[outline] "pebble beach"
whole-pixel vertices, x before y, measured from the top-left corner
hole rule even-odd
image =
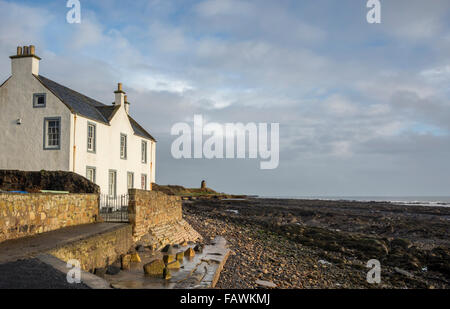
[[[430,289],[450,287],[450,252],[449,248],[450,216],[450,209],[441,207],[400,206],[384,202],[365,202],[250,198],[245,199],[200,199],[185,201],[183,207],[185,219],[204,237],[206,242],[218,235],[225,237],[229,243],[232,252],[221,274],[217,288],[265,288],[264,284],[272,284],[278,288],[289,289],[392,288],[396,289],[413,288]],[[368,268],[366,264],[371,259],[377,259],[381,265],[381,283],[368,283],[367,278]]]

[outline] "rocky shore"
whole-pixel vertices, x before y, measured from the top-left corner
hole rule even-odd
[[[280,288],[450,288],[450,208],[410,206],[399,206],[388,203],[307,200],[257,199],[205,199],[186,201],[183,206],[184,218],[207,240],[217,235],[223,236],[228,240],[232,253],[221,274],[217,288],[257,288],[272,283]],[[381,284],[371,284],[367,282],[367,262],[372,259],[380,260],[381,267]]]

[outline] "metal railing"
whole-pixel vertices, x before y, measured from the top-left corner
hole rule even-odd
[[[102,219],[106,222],[128,222],[129,220],[128,215],[128,211],[129,195],[127,194],[113,197],[103,193],[100,197],[100,215]]]

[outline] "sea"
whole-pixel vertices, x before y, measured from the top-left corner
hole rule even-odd
[[[450,207],[450,196],[276,196],[266,197],[258,196],[261,198],[268,198],[291,199],[313,199],[322,200],[345,201],[364,201],[391,202],[392,204],[406,206],[419,206],[442,207]]]

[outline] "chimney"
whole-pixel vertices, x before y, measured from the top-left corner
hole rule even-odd
[[[130,102],[128,102],[127,97],[127,96],[126,94],[124,98],[125,104],[125,110],[127,114],[129,114],[130,104]]]
[[[125,94],[126,94],[122,89],[122,83],[118,83],[118,89],[114,92],[115,94],[115,102],[113,103],[115,106],[120,105],[118,106],[124,105],[125,98]]]
[[[16,55],[10,56],[11,62],[12,76],[20,75],[26,75],[30,74],[39,75],[39,61],[42,59],[35,55],[35,48],[34,44],[29,46],[18,46],[17,49]]]

